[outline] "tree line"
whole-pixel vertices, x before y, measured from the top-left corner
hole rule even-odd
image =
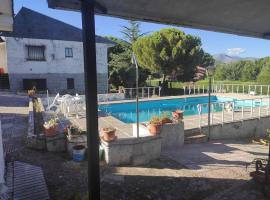
[[[139,79],[140,85],[144,85],[147,78],[151,77],[162,78],[162,84],[166,83],[166,79],[171,79],[184,82],[193,80],[197,65],[205,67],[209,65],[213,65],[215,61],[211,55],[205,52],[202,48],[202,43],[199,37],[187,34],[180,30],[175,28],[167,28],[151,33],[141,33],[139,23],[135,21],[129,21],[129,25],[123,27],[121,32],[125,38],[123,39],[112,37],[106,37],[115,42],[115,46],[110,48],[108,52],[109,68],[109,82],[113,87],[118,88],[119,86],[130,87],[135,87],[135,68],[131,62],[131,58],[132,52],[134,52],[138,61],[140,74]]]
[[[270,84],[270,57],[267,57],[259,59],[253,61],[247,60],[249,61],[241,61],[225,64],[219,63],[216,67],[215,76],[214,76],[216,80],[220,80],[241,81],[255,81],[262,84]]]

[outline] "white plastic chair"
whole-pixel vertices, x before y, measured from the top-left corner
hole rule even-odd
[[[59,97],[60,99],[60,95],[58,92],[54,99],[52,103],[51,104],[47,106],[46,110],[49,111],[53,109],[54,107],[54,111],[59,110],[59,104],[57,104],[58,102]]]

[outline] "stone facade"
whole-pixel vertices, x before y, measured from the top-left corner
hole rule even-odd
[[[20,38],[6,37],[6,43],[7,63],[10,82],[10,89],[14,91],[23,89],[23,79],[46,79],[47,89],[52,92],[60,92],[67,89],[67,78],[74,78],[74,89],[81,92],[84,92],[84,75],[83,52],[83,46],[82,42],[70,41],[50,40],[38,39]],[[108,89],[108,74],[107,51],[109,44],[97,43],[96,46],[97,73],[98,89],[98,93],[107,93]],[[27,60],[27,45],[32,45],[45,46],[45,61],[31,61]],[[72,48],[73,53],[73,57],[65,57],[65,48]]]

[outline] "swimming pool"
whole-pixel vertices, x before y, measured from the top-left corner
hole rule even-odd
[[[140,101],[139,106],[139,121],[142,122],[149,121],[153,115],[162,116],[163,112],[168,112],[169,115],[171,115],[171,112],[178,109],[184,110],[184,116],[198,115],[198,104],[206,104],[201,107],[201,113],[203,114],[208,112],[208,105],[207,107],[208,99],[207,95],[202,97],[179,98],[173,99],[168,99],[145,101]],[[99,109],[109,115],[111,115],[120,120],[126,123],[136,123],[136,102],[129,102],[127,103],[119,103],[107,104],[99,105]],[[234,102],[234,107],[240,109],[244,104],[244,107],[253,107],[260,106],[260,102],[253,101],[249,100],[243,101],[233,98],[227,98],[223,97],[211,96],[211,103],[219,103],[231,101]],[[218,104],[213,105],[213,112],[218,112],[222,111],[222,105]]]

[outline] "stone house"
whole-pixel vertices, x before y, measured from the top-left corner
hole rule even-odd
[[[48,90],[52,92],[59,92],[69,90],[84,91],[84,71],[83,52],[82,33],[81,29],[75,27],[32,10],[23,7],[14,18],[14,31],[10,33],[2,33],[0,38],[0,68],[2,68],[2,72],[7,73],[9,78],[10,90],[14,91],[31,89],[34,85],[39,90]],[[112,41],[96,35],[96,52],[98,83],[98,93],[107,93],[108,89],[108,65],[107,52],[108,48],[114,45]]]

